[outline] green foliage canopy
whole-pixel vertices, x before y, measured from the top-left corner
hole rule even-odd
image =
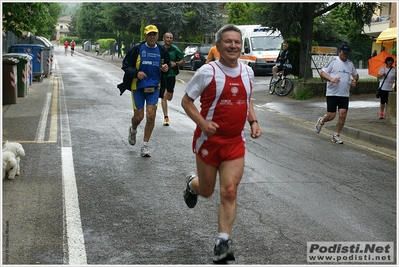
[[[18,3],[3,3],[3,32],[10,31],[20,37],[22,36],[24,31],[30,32],[34,35],[40,35],[48,38],[55,33],[56,28],[55,27],[62,10],[62,7],[60,3],[35,2],[31,3],[27,2],[22,2]]]
[[[275,2],[265,3],[251,2],[249,6],[250,21],[254,22],[249,24],[260,24],[278,29],[281,33],[284,39],[291,38],[298,38],[301,40],[300,47],[300,65],[299,76],[309,78],[312,74],[310,60],[308,53],[314,36],[318,36],[313,34],[315,25],[319,26],[319,36],[327,38],[331,36],[336,40],[343,42],[347,42],[356,38],[361,34],[361,30],[364,25],[370,24],[371,18],[378,3],[364,2],[351,2],[319,3],[314,2],[288,3]],[[322,25],[326,20],[328,18],[327,25]],[[330,34],[320,34],[323,31]]]

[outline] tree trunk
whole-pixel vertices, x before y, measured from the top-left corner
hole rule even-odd
[[[303,13],[302,17],[300,21],[301,30],[301,34],[300,41],[301,39],[300,48],[300,66],[306,66],[299,70],[299,78],[312,78],[311,59],[310,51],[313,37],[314,15],[317,3],[303,3],[302,5]]]

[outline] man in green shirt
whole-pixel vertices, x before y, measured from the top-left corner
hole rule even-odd
[[[173,38],[173,34],[170,32],[166,32],[163,36],[164,46],[168,51],[170,55],[171,67],[169,74],[161,79],[161,84],[159,98],[161,98],[162,109],[164,116],[164,126],[169,126],[168,108],[167,101],[172,100],[176,81],[176,76],[179,72],[179,67],[177,66],[184,64],[184,57],[182,53],[178,47],[172,44]]]

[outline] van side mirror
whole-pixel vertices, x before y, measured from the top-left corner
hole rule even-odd
[[[250,53],[250,48],[249,47],[245,47],[245,53]]]

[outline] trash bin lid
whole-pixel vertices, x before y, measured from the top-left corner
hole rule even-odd
[[[40,44],[15,44],[10,47],[12,48],[29,48],[33,49],[31,48],[39,49],[43,50],[44,48],[44,46]]]
[[[30,56],[26,54],[18,53],[12,53],[10,54],[5,54],[4,53],[3,58],[13,58],[17,59],[22,62],[26,64],[27,62],[31,60],[31,59],[28,59],[28,57],[30,58]]]
[[[33,54],[27,53],[8,53],[2,56],[7,56],[11,55],[12,57],[12,55],[21,56],[25,58],[29,61],[33,59],[34,58]]]
[[[19,61],[19,60],[15,58],[11,58],[13,57],[9,58],[3,58],[3,64],[10,65],[15,65],[20,62]]]
[[[27,37],[21,41],[21,44],[39,44],[51,49],[53,48],[53,46],[51,42],[46,38],[42,36],[29,36],[31,37]]]

